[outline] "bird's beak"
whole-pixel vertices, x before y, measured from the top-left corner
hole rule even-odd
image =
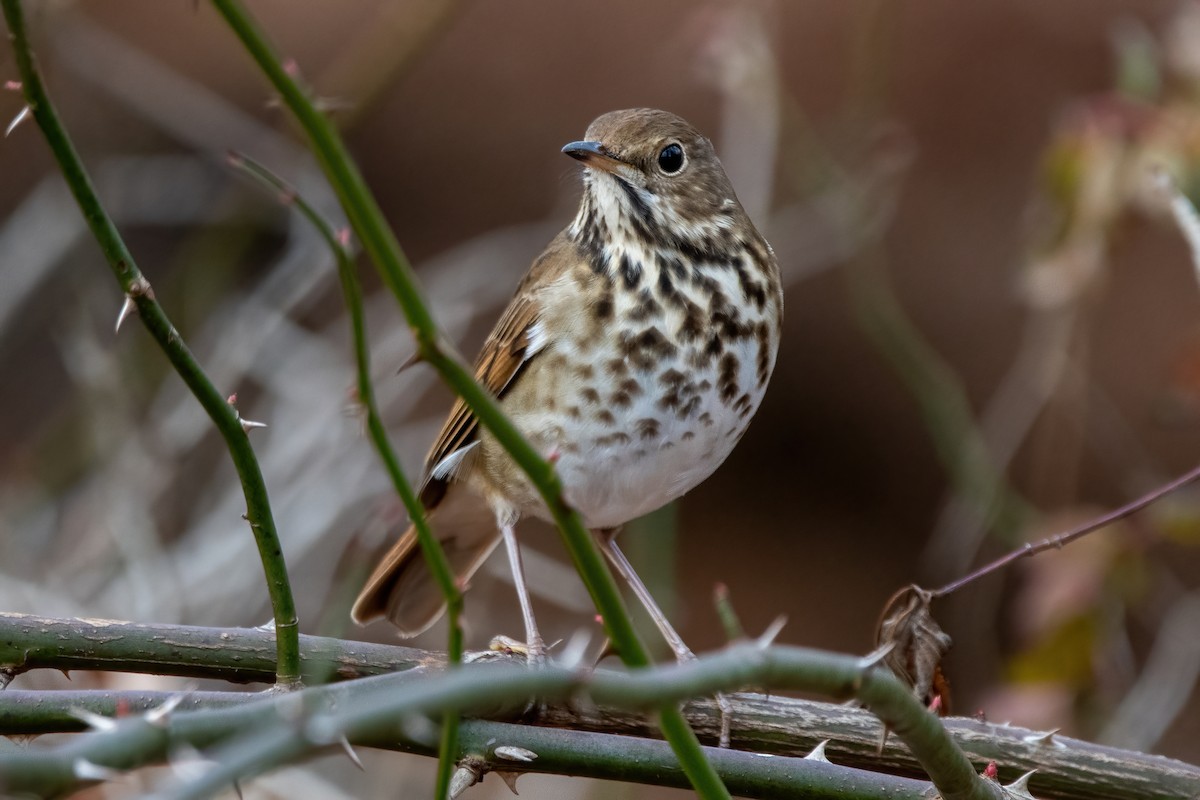
[[[580,161],[587,167],[599,169],[614,174],[623,167],[628,166],[625,162],[609,153],[601,142],[590,141],[578,141],[567,144],[562,148],[562,152],[575,159]]]

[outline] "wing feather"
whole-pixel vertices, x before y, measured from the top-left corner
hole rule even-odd
[[[513,299],[484,345],[477,359],[475,377],[488,391],[498,398],[502,396],[526,363],[546,343],[536,333],[541,311],[536,301],[523,292]],[[421,491],[422,499],[427,508],[433,508],[443,495],[450,476],[439,478],[433,477],[439,465],[476,441],[478,433],[478,420],[460,397],[454,405],[426,459],[426,479]]]

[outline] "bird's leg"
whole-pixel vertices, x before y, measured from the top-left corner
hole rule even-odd
[[[682,663],[695,660],[696,656],[675,630],[615,541],[617,529],[599,531],[597,538],[601,550],[617,572],[629,586],[649,615],[675,655],[678,662]],[[720,724],[719,747],[728,747],[730,743],[730,734],[732,707],[728,699],[722,694],[718,693],[715,698],[720,712]]]
[[[498,521],[509,560],[515,585],[522,611],[526,633],[527,661],[534,666],[543,666],[546,659],[545,645],[537,627],[528,590],[526,584],[522,558],[516,536],[513,522],[502,519]]]

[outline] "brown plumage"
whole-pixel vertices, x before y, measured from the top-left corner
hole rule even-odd
[[[687,651],[617,549],[613,536],[617,527],[682,495],[718,467],[744,431],[763,394],[775,358],[782,315],[782,296],[775,256],[742,209],[709,142],[682,119],[663,111],[639,109],[604,114],[589,127],[585,140],[562,148],[584,164],[585,189],[577,216],[535,262],[481,350],[475,374],[532,444],[555,459],[567,499],[600,536],[604,552],[646,605],[678,654]],[[513,527],[520,515],[546,516],[546,509],[524,475],[459,399],[428,454],[421,498],[456,573],[464,584],[502,538],[512,559],[531,652],[540,659],[542,647],[526,592]],[[385,615],[405,636],[419,633],[435,621],[444,606],[409,529],[383,559],[359,596],[352,614],[361,623]]]

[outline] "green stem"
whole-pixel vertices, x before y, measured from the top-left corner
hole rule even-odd
[[[229,737],[212,756],[218,763],[196,783],[189,784],[178,797],[199,797],[211,789],[336,743],[343,734],[356,742],[395,735],[397,719],[452,713],[502,713],[519,709],[531,696],[550,700],[584,696],[599,704],[631,708],[654,708],[692,696],[730,690],[750,683],[774,689],[812,691],[840,699],[857,698],[906,744],[947,800],[981,800],[998,797],[997,785],[981,779],[937,717],[927,711],[895,676],[858,658],[789,646],[762,647],[749,641],[688,663],[620,673],[579,671],[550,666],[535,671],[518,665],[490,664],[468,665],[436,675],[397,674],[308,689],[298,697],[270,697],[236,708],[216,709],[195,715],[179,713],[170,725],[220,724]],[[0,754],[0,780],[20,776],[21,757]],[[31,693],[8,691],[0,694],[0,710]],[[119,738],[109,731],[92,739]],[[296,719],[296,709],[305,709],[304,719]]]
[[[390,443],[378,409],[371,378],[371,365],[361,287],[348,246],[329,223],[302,196],[266,167],[241,154],[233,154],[230,163],[293,204],[324,240],[335,258],[344,299],[350,320],[356,362],[358,399],[366,411],[368,433],[412,522],[423,555],[446,602],[449,627],[447,651],[452,664],[461,663],[463,654],[463,633],[461,625],[463,598],[443,549],[429,527],[424,508],[408,480]],[[444,721],[435,798],[445,798],[457,753],[457,718],[449,715]]]
[[[649,666],[650,657],[635,631],[615,583],[595,543],[579,517],[565,502],[561,482],[551,464],[540,456],[502,412],[494,398],[476,382],[469,371],[441,347],[439,332],[420,294],[416,277],[368,187],[333,126],[314,106],[308,93],[284,66],[257,25],[238,0],[212,0],[215,6],[306,131],[315,153],[366,252],[397,300],[413,332],[420,356],[435,369],[493,435],[534,484],[558,526],[574,564],[604,622],[610,640],[625,664],[635,667]],[[663,730],[698,793],[706,799],[730,797],[677,707],[662,707]]]
[[[294,688],[300,681],[299,664],[298,621],[283,553],[273,518],[263,475],[239,416],[209,380],[160,305],[98,197],[86,171],[48,96],[29,45],[20,0],[1,0],[22,84],[24,96],[90,229],[127,298],[135,304],[141,321],[211,419],[224,439],[242,485],[249,523],[262,561],[272,608],[277,642],[276,684],[282,688]]]

